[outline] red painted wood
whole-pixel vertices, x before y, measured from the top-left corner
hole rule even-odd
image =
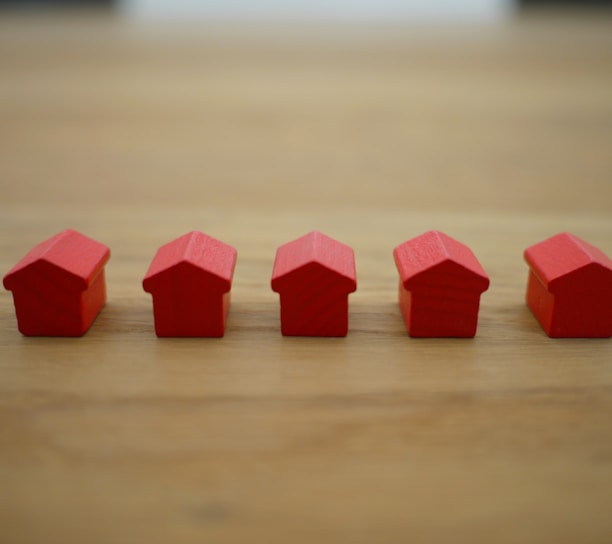
[[[18,327],[21,333],[27,336],[81,336],[87,331],[106,302],[106,292],[104,266],[110,257],[110,251],[108,247],[73,230],[68,229],[37,245],[20,260],[4,277],[3,282],[6,289],[12,291],[15,305]]]
[[[394,258],[400,276],[398,300],[400,308],[408,333],[413,337],[472,337],[476,334],[481,293],[488,289],[489,279],[484,270],[470,249],[463,244],[438,231],[429,231],[398,246],[394,251]]]
[[[198,231],[193,231],[159,248],[143,280],[143,287],[145,291],[152,294],[155,329],[157,335],[161,337],[222,337],[225,332],[225,327],[230,304],[230,294],[237,255],[235,248]]]
[[[526,297],[527,304],[548,335],[555,338],[574,337],[590,337],[603,338],[612,337],[612,261],[602,251],[570,233],[561,233],[525,249],[524,256],[530,268]]]
[[[316,231],[314,231],[278,248],[274,264],[271,283],[272,290],[280,294],[281,318],[281,333],[286,336],[346,336],[348,329],[348,295],[357,289],[354,255],[352,248]]]

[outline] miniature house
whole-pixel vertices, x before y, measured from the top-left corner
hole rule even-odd
[[[567,233],[561,233],[526,249],[524,255],[530,269],[527,288],[526,300],[529,307],[543,328],[550,337],[612,337],[612,261],[600,250],[577,237]]]
[[[230,293],[237,255],[234,248],[201,232],[193,231],[159,248],[151,264],[143,281],[143,289],[153,296],[154,321],[156,334],[161,337],[220,337],[224,335],[226,321],[230,304]]]
[[[319,232],[314,231],[278,248],[274,264],[271,285],[274,292],[280,293],[281,317],[281,331],[284,336],[346,336],[348,329],[348,295],[357,289],[354,254],[351,248]]]
[[[438,231],[429,231],[396,247],[394,251],[394,259],[399,272],[399,305],[407,329],[411,337],[473,337],[476,333],[481,292],[488,290],[489,278],[470,249],[463,244]]]
[[[73,230],[65,230],[36,246],[19,261],[2,280],[6,289],[12,291],[14,300],[19,331],[25,336],[81,336],[87,331],[106,302],[106,292],[104,266],[110,256],[110,249],[104,245]]]

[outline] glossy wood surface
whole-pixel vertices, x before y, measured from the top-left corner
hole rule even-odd
[[[28,18],[0,17],[0,269],[4,275],[34,244],[69,226],[111,247],[107,268],[108,304],[84,338],[24,338],[17,331],[10,292],[0,292],[0,542],[5,543],[329,542],[606,543],[612,540],[612,341],[608,340],[554,340],[547,337],[524,303],[527,271],[523,249],[560,231],[570,231],[612,255],[612,20],[608,17],[528,17],[494,27],[258,27],[129,23],[107,17]],[[471,247],[491,279],[491,287],[482,297],[478,334],[474,339],[414,339],[407,336],[397,304],[397,275],[391,251],[402,242],[430,229],[439,229]],[[154,333],[151,299],[140,284],[158,246],[196,228],[239,250],[225,338],[219,339],[158,339]],[[347,338],[283,338],[280,333],[278,296],[269,286],[277,246],[316,228],[355,249],[358,289],[350,298],[350,329]]]

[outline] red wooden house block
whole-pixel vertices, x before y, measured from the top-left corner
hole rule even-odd
[[[284,336],[346,336],[348,329],[348,295],[357,289],[354,254],[351,248],[319,232],[314,231],[278,248],[274,264],[271,283],[272,289],[280,294],[281,318],[281,331]]]
[[[394,251],[394,259],[399,272],[399,304],[407,330],[412,337],[472,337],[476,334],[480,297],[481,293],[487,290],[489,285],[489,278],[470,249],[463,244],[438,231],[429,231],[396,247]]]
[[[2,281],[6,289],[12,291],[14,300],[19,331],[25,336],[81,336],[87,331],[106,302],[106,292],[104,266],[110,256],[110,249],[104,245],[73,230],[65,230],[36,246],[21,259],[8,273]]]
[[[529,307],[549,337],[612,337],[612,261],[600,250],[570,233],[561,233],[526,249],[524,255],[530,269],[527,288],[526,300]]]
[[[156,336],[165,337],[223,337],[225,330],[225,326],[230,304],[230,292],[238,252],[233,247],[200,232],[193,231],[159,248],[143,280],[143,287],[145,291],[152,294]]]

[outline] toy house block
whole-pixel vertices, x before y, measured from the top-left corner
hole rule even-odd
[[[471,250],[465,245],[438,231],[429,231],[398,246],[394,251],[394,258],[399,274],[399,305],[409,335],[413,337],[472,337],[476,335],[480,298],[481,294],[489,288],[489,278]]]
[[[599,338],[612,337],[612,261],[600,250],[570,233],[561,233],[525,249],[524,256],[530,268],[527,286],[526,303],[549,337],[556,338],[566,337]]]
[[[199,231],[193,231],[159,248],[143,280],[143,289],[153,295],[153,310],[156,335],[160,337],[222,337],[225,332],[225,326],[230,304],[230,293],[237,256],[236,249]]]
[[[13,293],[19,332],[26,336],[81,336],[87,331],[106,302],[106,292],[104,266],[110,257],[110,249],[104,245],[73,230],[65,230],[36,246],[21,259],[7,274],[3,280],[4,287]]]
[[[271,283],[272,290],[280,294],[281,322],[281,333],[286,336],[314,336],[337,337],[346,336],[348,329],[348,294],[357,290],[356,275],[353,249],[317,231],[316,230],[278,248],[274,264]]]

